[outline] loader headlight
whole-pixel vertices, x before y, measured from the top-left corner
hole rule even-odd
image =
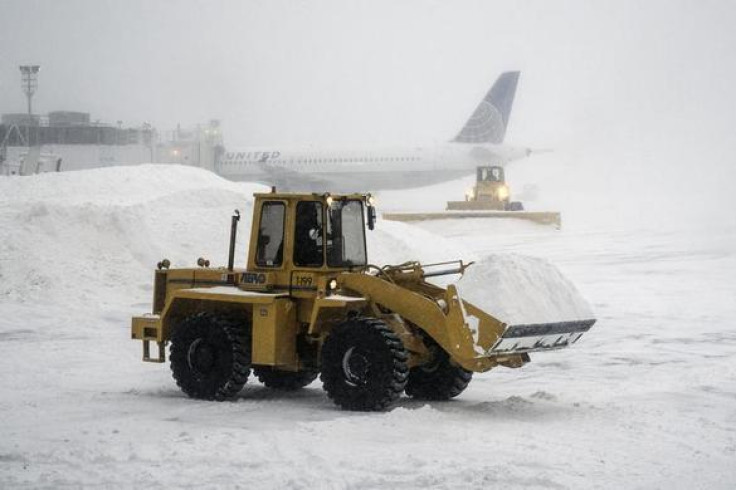
[[[475,197],[475,193],[473,188],[470,188],[466,190],[465,195],[466,201],[469,201],[474,199]]]
[[[498,188],[497,195],[500,200],[504,200],[508,198],[509,196],[509,190],[507,186],[503,185]]]
[[[336,279],[331,279],[328,283],[328,288],[332,291],[336,290],[338,285]]]
[[[375,206],[376,202],[375,196],[369,195],[367,199],[367,204],[370,206]]]
[[[326,198],[326,203],[328,207],[331,207],[333,203],[333,197],[329,195]]]

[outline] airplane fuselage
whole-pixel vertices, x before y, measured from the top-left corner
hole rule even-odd
[[[217,173],[230,180],[259,182],[286,190],[307,191],[361,192],[367,190],[396,189],[426,186],[471,175],[479,165],[503,165],[508,162],[528,155],[528,150],[524,148],[489,144],[445,143],[438,145],[406,148],[366,149],[321,149],[251,148],[238,151],[228,151],[223,154],[216,167]]]

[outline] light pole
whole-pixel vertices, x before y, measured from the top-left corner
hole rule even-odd
[[[22,65],[19,67],[22,77],[22,88],[27,98],[28,119],[26,128],[27,138],[27,143],[30,147],[31,143],[30,138],[31,126],[33,121],[32,112],[32,98],[36,91],[38,84],[37,79],[40,66],[38,65]]]
[[[37,79],[40,66],[38,65],[20,65],[20,69],[22,76],[22,87],[27,99],[28,116],[32,116],[32,98],[36,91],[38,84]]]

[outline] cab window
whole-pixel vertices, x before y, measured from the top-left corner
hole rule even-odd
[[[261,212],[256,254],[256,265],[266,267],[278,267],[282,265],[283,261],[283,250],[284,228],[285,206],[283,202],[265,202],[262,207]]]
[[[324,262],[323,253],[322,218],[322,203],[317,201],[305,201],[297,204],[296,213],[294,259],[294,264],[298,266],[313,267],[321,267]]]
[[[328,212],[327,234],[328,238],[327,247],[328,265],[332,267],[341,267],[364,266],[367,262],[362,202],[355,200],[334,201]]]

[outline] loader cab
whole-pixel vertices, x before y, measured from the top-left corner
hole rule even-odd
[[[318,268],[349,268],[366,265],[367,261],[364,219],[363,214],[363,201],[356,199],[330,199],[317,201],[302,201],[295,203],[293,265],[297,267]]]
[[[476,183],[472,190],[466,194],[466,201],[483,201],[486,208],[504,210],[509,198],[509,190],[505,182],[505,175],[504,168],[499,165],[477,167]]]
[[[375,216],[375,212],[371,209],[370,196],[361,194],[334,196],[327,194],[291,194],[269,193],[256,194],[250,253],[247,270],[282,276],[277,282],[291,281],[290,275],[296,271],[309,271],[317,274],[321,272],[329,273],[338,270],[352,270],[367,265],[366,238],[366,214]]]

